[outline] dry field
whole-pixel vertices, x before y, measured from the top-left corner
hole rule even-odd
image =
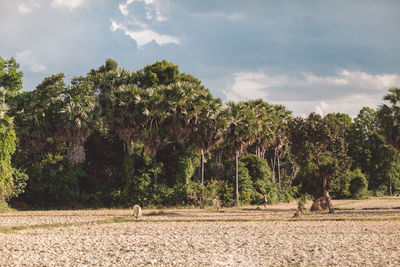
[[[308,266],[334,265],[339,266],[400,266],[400,198],[385,198],[387,199],[351,200],[335,200],[336,213],[332,215],[325,212],[307,215],[299,219],[292,218],[296,208],[296,203],[273,205],[265,207],[252,206],[216,211],[212,209],[182,209],[144,210],[144,217],[139,220],[132,219],[131,210],[109,210],[43,211],[19,211],[0,214],[0,266],[141,266],[145,265],[166,266]]]

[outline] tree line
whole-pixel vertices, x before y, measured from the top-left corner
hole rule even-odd
[[[69,84],[65,84],[65,73],[56,74],[46,78],[32,91],[22,91],[22,74],[15,59],[0,59],[0,202],[25,207],[100,207],[140,205],[206,205],[216,198],[226,205],[243,203],[260,204],[265,198],[271,203],[286,201],[307,194],[316,199],[323,196],[333,213],[330,198],[364,197],[370,195],[397,194],[400,190],[399,134],[398,129],[400,88],[392,88],[384,99],[389,102],[375,110],[365,106],[354,120],[344,113],[334,113],[323,116],[312,113],[307,118],[295,117],[284,106],[270,104],[262,99],[223,103],[202,85],[201,81],[191,75],[180,72],[178,66],[164,60],[147,66],[135,72],[119,68],[114,60],[108,59],[105,64],[83,76],[73,78]]]

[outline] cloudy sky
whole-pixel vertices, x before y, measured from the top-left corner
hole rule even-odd
[[[305,115],[313,111],[324,114],[331,112],[345,112],[355,116],[362,106],[378,107],[389,87],[400,86],[400,0],[334,0],[275,1],[271,0],[59,0],[0,0],[0,57],[17,59],[24,73],[24,90],[32,90],[44,77],[61,72],[71,76],[82,75],[103,64],[107,58],[114,58],[121,67],[134,71],[163,58],[179,65],[181,71],[197,76],[214,94],[225,101],[260,98],[272,103],[284,104],[297,115]]]

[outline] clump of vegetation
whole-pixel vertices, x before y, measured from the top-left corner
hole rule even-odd
[[[309,199],[309,195],[308,194],[304,194],[296,201],[298,201],[298,205],[297,210],[293,216],[293,218],[299,218],[303,216],[304,215],[308,214],[307,207],[306,209],[306,204]]]
[[[337,113],[324,116],[312,113],[306,118],[294,118],[284,106],[270,104],[261,99],[227,103],[223,105],[196,77],[179,71],[179,67],[165,60],[154,63],[136,71],[122,70],[114,60],[108,59],[105,64],[83,76],[72,78],[70,86],[65,84],[65,74],[61,73],[47,77],[33,90],[22,91],[22,73],[14,59],[0,60],[0,201],[25,203],[32,207],[107,207],[118,206],[129,207],[133,204],[174,206],[179,205],[210,206],[215,198],[224,205],[263,204],[265,198],[269,204],[291,200],[299,194],[310,193],[319,205],[326,203],[330,212],[334,211],[330,197],[345,197],[364,198],[370,191],[379,194],[397,194],[400,189],[400,156],[396,142],[398,134],[396,122],[399,113],[400,89],[393,87],[385,98],[391,104],[380,107],[378,111],[364,107],[354,121],[346,114]]]

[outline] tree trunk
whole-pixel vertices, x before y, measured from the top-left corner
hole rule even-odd
[[[278,176],[278,180],[279,188],[281,188],[281,181],[280,166],[280,159],[281,158],[277,157],[277,166]]]
[[[275,165],[273,159],[271,158],[272,173],[272,182],[275,183]]]
[[[328,206],[329,212],[330,213],[334,213],[334,210],[329,193],[329,191],[327,189],[327,179],[325,176],[323,179],[323,187],[324,191],[323,196],[326,200]]]
[[[392,195],[392,183],[390,180],[389,185],[389,193],[391,197]]]
[[[239,200],[239,189],[238,172],[238,155],[236,155],[235,158],[235,201],[238,202]]]
[[[205,150],[201,149],[201,184],[204,185],[204,151]]]
[[[156,186],[158,182],[158,175],[156,171],[153,178],[153,182]],[[153,165],[156,166],[157,166],[157,159],[155,155],[152,159],[153,159]]]

